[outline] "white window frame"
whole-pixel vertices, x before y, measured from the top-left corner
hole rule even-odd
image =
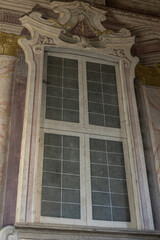
[[[81,214],[82,218],[81,220],[64,218],[48,217],[40,216],[41,195],[41,191],[42,190],[38,189],[38,200],[37,219],[40,219],[41,223],[67,224],[78,225],[83,225],[101,227],[136,228],[136,218],[134,197],[133,188],[133,181],[131,174],[130,160],[128,161],[125,160],[126,178],[128,193],[129,203],[129,207],[131,218],[131,222],[102,221],[100,220],[92,220],[91,188],[90,164],[89,137],[94,138],[108,140],[120,141],[123,143],[124,153],[124,158],[129,160],[129,156],[127,144],[126,134],[125,130],[126,128],[125,124],[127,117],[124,113],[124,110],[122,96],[122,89],[118,63],[105,58],[99,54],[93,60],[93,57],[88,55],[79,55],[76,51],[71,54],[65,53],[60,49],[55,50],[54,48],[55,52],[47,52],[44,57],[45,61],[44,79],[42,99],[41,129],[40,146],[39,163],[41,163],[38,171],[40,174],[38,186],[41,186],[42,182],[43,163],[43,131],[49,133],[54,133],[62,135],[75,136],[79,136],[81,144],[80,145],[81,152],[80,156],[83,156],[83,158],[80,157],[81,169],[80,175],[81,177]],[[45,115],[46,83],[47,56],[53,56],[57,57],[73,59],[78,60],[79,103],[79,109],[80,123],[65,122],[61,121],[51,120],[45,119]],[[110,65],[115,66],[116,72],[116,83],[118,94],[119,107],[120,117],[120,121],[122,124],[120,129],[91,125],[89,124],[88,111],[88,98],[86,72],[86,61],[97,63],[106,64]]]

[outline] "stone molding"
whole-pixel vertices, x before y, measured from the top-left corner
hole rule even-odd
[[[3,22],[15,24],[19,24],[19,25],[21,24],[19,20],[19,19],[22,15],[24,13],[15,12],[8,10],[0,9],[0,22]]]
[[[18,43],[18,39],[22,38],[22,36],[17,36],[13,34],[11,34],[0,32],[0,55],[4,55],[15,56],[16,58],[18,51],[19,46]]]
[[[51,226],[51,225],[47,227],[41,224],[32,224],[34,225],[29,224],[25,224],[21,223],[23,224],[18,224],[16,225],[16,229],[18,229],[18,234],[19,240],[23,239],[24,240],[34,239],[39,240],[55,239],[60,240],[97,240],[101,239],[102,240],[152,240],[159,240],[160,235],[160,231],[149,231],[130,229],[124,229],[102,228],[97,228],[95,231],[95,228],[80,227],[62,226]],[[30,238],[27,237],[30,236]]]
[[[160,26],[160,19],[157,17],[149,16],[144,14],[132,13],[126,10],[117,9],[109,7],[104,6],[103,8],[104,10],[108,10],[109,14],[110,15],[114,15],[121,19],[125,21],[128,21],[132,23],[135,22],[139,24],[147,24],[148,27],[157,28]],[[22,0],[14,1],[16,0],[11,0],[3,1],[5,0],[0,0],[1,9],[2,8],[12,10],[25,13],[30,12],[35,5],[37,4],[41,4],[45,7],[48,8],[51,4],[49,0],[33,0],[35,1],[27,0]]]
[[[23,29],[24,28],[20,25],[8,23],[2,22],[0,22],[0,28],[3,33],[14,34],[19,36],[20,34],[21,36],[21,33]]]
[[[3,1],[5,0],[0,0],[0,4],[1,8],[2,8],[15,11],[26,13],[30,12],[35,5],[40,3],[48,5],[49,2],[50,4],[50,0],[33,0],[35,1],[29,0],[20,0],[14,1],[16,0],[11,0]]]
[[[136,23],[140,25],[141,24],[147,24],[147,27],[158,28],[160,25],[160,19],[157,17],[155,17],[143,14],[135,13],[124,10],[118,9],[107,7],[108,13],[109,11],[109,16],[113,15],[117,17],[122,20],[127,21],[130,23]]]
[[[16,34],[16,35],[20,35],[22,30],[21,21],[20,23],[19,19],[23,14],[24,13],[17,12],[13,11],[15,12],[8,10],[0,9],[0,26],[1,32]]]
[[[18,240],[17,230],[12,226],[7,226],[3,228],[0,230],[0,240]]]

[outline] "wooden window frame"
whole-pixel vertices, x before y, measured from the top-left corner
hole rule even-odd
[[[111,61],[105,57],[100,55],[100,54],[95,57],[89,55],[83,54],[79,55],[76,51],[71,54],[67,50],[65,54],[59,49],[54,52],[54,48],[53,53],[49,52],[45,53],[44,60],[45,65],[44,70],[44,81],[42,91],[42,102],[41,127],[40,148],[39,161],[40,165],[38,170],[39,174],[38,187],[39,185],[37,200],[38,198],[37,211],[36,209],[37,214],[36,219],[39,219],[41,223],[51,224],[84,225],[98,227],[105,227],[128,228],[136,228],[136,220],[135,205],[133,189],[133,180],[131,175],[134,174],[134,169],[131,169],[131,161],[133,160],[128,157],[133,153],[129,153],[128,147],[125,121],[128,117],[125,113],[123,103],[122,91],[123,91],[121,83],[122,81],[120,75],[119,65],[117,62]],[[82,211],[81,209],[82,218],[81,220],[73,219],[56,218],[40,216],[40,209],[41,191],[43,160],[43,132],[49,133],[53,133],[71,136],[79,136],[82,147],[81,154],[79,155],[84,156],[80,159],[80,163],[82,160],[81,172],[80,176],[84,176],[81,179],[82,195],[81,199],[82,203]],[[129,206],[131,217],[131,222],[122,222],[108,221],[92,220],[91,199],[90,165],[89,146],[89,136],[93,138],[118,141],[123,141],[124,150],[125,162],[126,176],[128,188]],[[52,120],[45,119],[45,104],[46,82],[47,56],[51,56],[74,59],[78,60],[79,84],[79,89],[80,123],[74,123]],[[118,94],[120,116],[120,120],[122,124],[120,129],[90,125],[88,122],[88,106],[86,70],[86,63],[87,61],[96,63],[107,64],[114,66],[116,70],[116,78]],[[84,168],[86,163],[86,169]],[[89,190],[90,194],[87,194]]]

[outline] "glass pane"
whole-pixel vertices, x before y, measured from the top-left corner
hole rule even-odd
[[[122,142],[96,139],[90,138],[90,146],[91,168],[91,181],[92,203],[92,214],[94,220],[113,221],[121,221],[130,222],[130,214],[128,200],[128,195],[126,181],[126,175],[125,171],[124,162],[123,147]]]
[[[61,215],[61,205],[58,203],[50,202],[42,201],[41,208],[41,214],[42,216],[53,217],[60,217]]]
[[[63,195],[62,193],[63,198],[62,200],[63,202],[67,202],[78,203],[76,204],[80,203],[80,194],[79,190],[71,190],[66,189],[62,190]]]
[[[87,62],[86,64],[87,74],[88,98],[89,120],[89,124],[94,125],[108,127],[116,128],[120,128],[120,124],[119,111],[118,102],[117,89],[116,82],[115,67],[113,66],[102,64]]]
[[[45,159],[43,167],[44,171],[48,171],[59,172],[60,174],[61,170],[61,162],[59,160]]]
[[[111,208],[109,207],[97,206],[93,206],[93,219],[96,220],[111,221]]]
[[[53,120],[70,122],[74,122],[78,123],[79,121],[79,95],[78,90],[79,92],[78,85],[78,61],[76,60],[61,58],[52,56],[48,56],[47,75],[47,84],[46,107],[46,118],[49,119]]]
[[[62,211],[63,212],[62,217],[65,218],[80,219],[80,205],[76,204],[63,204]]]
[[[130,217],[129,210],[128,208],[113,208],[113,221],[117,221],[128,222],[130,221]]]
[[[92,192],[92,203],[95,205],[103,205],[110,206],[110,197],[109,193],[97,192]]]
[[[59,188],[55,188],[43,187],[42,190],[42,200],[44,201],[48,201],[46,200],[51,201],[60,202],[61,198],[61,189]]]
[[[42,191],[41,213],[43,217],[44,216],[56,217],[65,218],[80,219],[80,164],[79,157],[80,159],[79,150],[79,137],[59,135],[55,134],[45,133],[44,140],[44,155],[43,168]]]

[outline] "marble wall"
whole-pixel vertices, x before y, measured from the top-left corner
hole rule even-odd
[[[9,140],[10,144],[8,156],[8,165],[6,173],[7,175],[6,187],[5,196],[5,200],[3,218],[3,226],[9,225],[13,225],[15,221],[16,204],[17,196],[18,177],[19,171],[19,166],[21,147],[21,143],[23,123],[24,111],[25,97],[26,89],[27,71],[28,69],[24,59],[24,54],[20,51],[16,65],[14,77],[14,81],[13,98],[12,102],[11,123],[11,127]]]
[[[152,208],[155,228],[160,230],[160,217],[159,219],[160,213],[160,88],[146,85],[141,85],[140,80],[138,80],[136,84],[136,91],[139,114],[143,143],[145,158],[147,171],[150,194],[152,204]]]
[[[14,72],[16,59],[15,57],[5,56],[0,56],[0,225],[1,225],[4,203],[4,195],[6,183],[6,170],[8,162],[7,161],[9,143],[10,123],[11,104],[12,100],[13,79]]]
[[[160,88],[146,86],[144,89],[144,94],[146,103],[147,115],[147,120],[149,125],[151,140],[153,152],[154,161],[157,177],[157,178],[159,189],[160,191]]]

